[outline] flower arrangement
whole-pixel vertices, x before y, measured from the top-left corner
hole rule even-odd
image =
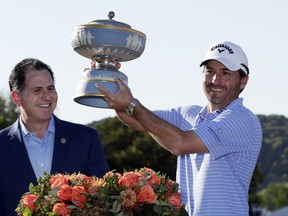
[[[80,173],[71,175],[67,174],[59,174],[51,175],[44,172],[44,178],[40,177],[36,186],[30,184],[29,191],[23,195],[16,209],[19,216],[36,216],[40,215],[57,216],[112,216],[151,216],[155,215],[163,216],[167,215],[172,216],[189,216],[182,204],[180,194],[178,191],[178,184],[165,176],[149,168],[144,167],[138,170],[128,172],[126,171],[122,174],[112,171],[108,172],[103,178],[89,177]]]

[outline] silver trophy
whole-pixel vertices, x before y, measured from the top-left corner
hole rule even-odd
[[[92,21],[87,24],[78,26],[72,29],[71,38],[71,43],[74,51],[83,56],[97,62],[96,69],[85,70],[82,74],[82,78],[77,87],[76,94],[74,101],[80,104],[93,107],[108,108],[108,103],[104,100],[103,95],[94,85],[99,84],[114,94],[119,90],[119,86],[115,83],[115,79],[118,78],[122,80],[128,86],[128,77],[116,68],[116,64],[119,62],[129,61],[140,57],[144,50],[146,41],[146,35],[138,30],[133,29],[127,24],[113,20],[115,13],[111,11],[108,15],[109,19]]]

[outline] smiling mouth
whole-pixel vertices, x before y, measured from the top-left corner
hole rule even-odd
[[[217,88],[211,88],[211,91],[216,92],[222,92],[224,90]]]
[[[210,88],[211,92],[219,93],[224,92],[224,89],[222,88],[218,88],[212,87]]]
[[[48,108],[52,105],[50,104],[41,104],[43,105],[39,105],[39,107],[44,108]]]

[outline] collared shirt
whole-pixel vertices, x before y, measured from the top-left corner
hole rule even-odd
[[[180,190],[183,202],[186,204],[186,209],[191,216],[201,215],[202,216],[219,216],[248,215],[248,192],[250,183],[260,150],[262,143],[262,131],[259,119],[249,110],[243,106],[243,98],[238,98],[231,103],[224,109],[218,110],[207,114],[207,107],[193,106],[189,106],[163,111],[155,111],[156,114],[185,131],[192,130],[198,135],[205,144],[210,153],[199,153],[195,154],[179,155],[177,161],[177,172],[176,179],[180,186]]]
[[[37,137],[35,133],[30,132],[25,126],[21,119],[20,122],[23,137],[26,149],[31,163],[36,177],[37,179],[41,176],[43,176],[43,172],[47,172],[50,173],[51,171],[53,152],[54,147],[55,129],[55,124],[53,116],[52,116],[47,130],[45,133],[43,138],[41,138]]]

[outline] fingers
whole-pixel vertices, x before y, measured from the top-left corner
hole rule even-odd
[[[99,84],[95,84],[96,88],[103,94],[103,99],[107,102],[109,107],[116,110],[117,109],[119,109],[119,107],[121,104],[119,106],[119,102],[117,100],[116,94],[114,94],[109,91]]]
[[[111,98],[111,93],[106,89],[97,83],[95,85],[96,87],[104,96],[109,98],[110,96]]]
[[[115,81],[119,86],[120,89],[126,86],[122,80],[118,78],[116,78]]]
[[[91,69],[96,69],[96,61],[94,60],[92,60],[91,65]]]
[[[91,69],[89,68],[84,68],[83,72],[85,72]]]
[[[109,98],[113,97],[113,94],[105,88],[103,87],[98,83],[95,84],[95,85],[98,90],[106,97]],[[118,84],[119,88],[119,92],[120,91],[126,90],[124,89],[127,88],[125,84],[124,84],[122,80],[118,79],[115,80],[116,84]]]
[[[120,69],[121,65],[121,63],[119,62],[115,62],[115,67],[117,71]]]

